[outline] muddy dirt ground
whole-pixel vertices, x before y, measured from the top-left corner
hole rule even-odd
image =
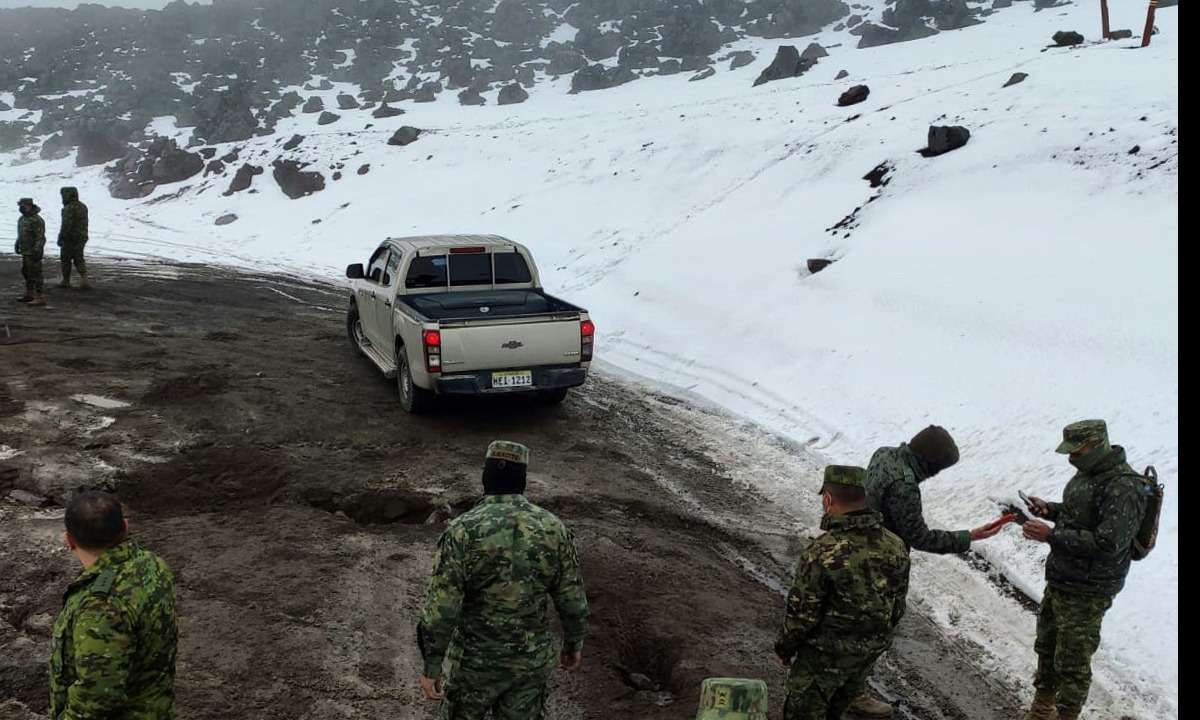
[[[352,352],[344,330],[344,293],[337,286],[199,266],[95,261],[96,290],[68,291],[52,287],[47,308],[0,304],[0,718],[36,718],[46,711],[47,636],[62,590],[79,568],[61,545],[61,500],[80,486],[113,488],[126,501],[134,536],[166,559],[177,576],[181,630],[177,692],[181,719],[424,719],[433,713],[419,695],[414,627],[435,541],[446,520],[477,499],[482,454],[489,440],[507,438],[527,443],[533,451],[529,497],[560,515],[576,533],[593,614],[581,673],[555,675],[548,719],[625,718],[691,720],[701,679],[710,676],[761,677],[770,683],[772,719],[781,714],[783,674],[770,650],[784,605],[779,589],[810,530],[731,477],[712,450],[745,441],[718,431],[724,416],[600,371],[557,409],[519,400],[447,402],[432,417],[409,417],[398,407],[394,385]],[[910,610],[894,649],[877,668],[876,691],[898,703],[903,717],[989,720],[1019,716],[1014,695],[971,665],[969,650],[948,643],[929,620]],[[0,260],[0,290],[18,295],[19,266]],[[637,692],[624,681],[622,669],[651,676],[662,690]]]

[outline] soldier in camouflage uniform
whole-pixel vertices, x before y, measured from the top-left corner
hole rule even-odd
[[[417,632],[424,667],[420,685],[428,699],[441,700],[440,717],[444,720],[482,720],[490,711],[497,720],[538,720],[542,718],[547,682],[554,663],[555,651],[547,613],[547,595],[553,600],[564,634],[560,663],[568,671],[580,667],[589,609],[571,533],[557,517],[524,498],[529,451],[524,445],[499,440],[488,447],[483,474],[484,498],[470,511],[453,521],[440,538]],[[448,657],[451,665],[443,692],[442,683],[443,659]]]
[[[806,548],[799,561],[787,602],[786,619],[774,649],[783,664],[790,666],[783,720],[839,720],[853,700],[861,695],[875,659],[890,645],[893,632],[904,612],[909,573],[909,556],[901,539],[884,527],[882,516],[868,507],[864,485],[867,471],[858,467],[828,466],[820,493],[825,511],[820,528],[826,531]]]
[[[85,246],[88,241],[88,207],[79,200],[78,190],[73,187],[63,187],[61,191],[63,206],[60,229],[57,243],[61,250],[60,254],[62,278],[61,287],[70,287],[72,264],[79,275],[81,288],[85,289],[89,287],[84,251]]]
[[[174,692],[177,634],[173,575],[161,559],[127,538],[128,527],[118,500],[107,493],[85,492],[72,499],[67,506],[65,542],[84,567],[83,573],[70,584],[64,595],[64,606],[54,625],[49,671],[50,717],[54,720],[174,720]]]
[[[1038,657],[1034,700],[1026,719],[1036,720],[1062,720],[1077,720],[1086,700],[1091,682],[1091,657],[1099,646],[1102,619],[1123,587],[1131,562],[1131,547],[1144,515],[1147,500],[1141,479],[1127,463],[1123,447],[1110,445],[1104,420],[1085,420],[1066,426],[1057,452],[1068,455],[1077,472],[1066,486],[1061,504],[1031,497],[1029,504],[1034,515],[1055,522],[1054,528],[1036,519],[1023,524],[1024,537],[1050,545],[1046,566],[1047,585],[1038,616],[1035,647]]]
[[[39,214],[40,209],[31,198],[21,198],[18,203],[20,214],[17,237],[14,252],[22,257],[22,273],[25,284],[25,292],[16,301],[33,305],[46,305],[43,295],[43,262],[45,239],[45,224]]]
[[[938,554],[960,553],[968,550],[972,542],[986,539],[1001,531],[1002,526],[953,531],[929,529],[924,518],[920,484],[958,462],[959,451],[951,435],[942,427],[931,425],[915,435],[909,443],[893,447],[882,447],[873,454],[868,465],[866,487],[871,507],[882,514],[884,525],[903,540],[907,548]],[[869,717],[890,717],[891,706],[865,695],[853,701],[851,708],[855,713]]]

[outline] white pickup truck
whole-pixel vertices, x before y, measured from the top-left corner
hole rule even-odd
[[[375,250],[366,265],[352,263],[346,271],[352,293],[346,318],[349,337],[357,351],[372,360],[387,377],[396,377],[401,404],[409,412],[419,413],[431,409],[438,394],[485,395],[536,391],[547,403],[561,403],[570,387],[584,384],[593,352],[594,326],[585,310],[544,293],[537,269],[526,247],[495,235],[442,235],[388,239]]]

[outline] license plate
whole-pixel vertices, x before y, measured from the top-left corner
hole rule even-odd
[[[492,388],[500,388],[528,387],[533,385],[531,371],[516,371],[512,372],[498,372],[492,373]]]

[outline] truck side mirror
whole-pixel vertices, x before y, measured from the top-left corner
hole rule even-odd
[[[365,277],[364,266],[360,263],[348,265],[346,272],[346,277],[349,279],[362,279]]]

